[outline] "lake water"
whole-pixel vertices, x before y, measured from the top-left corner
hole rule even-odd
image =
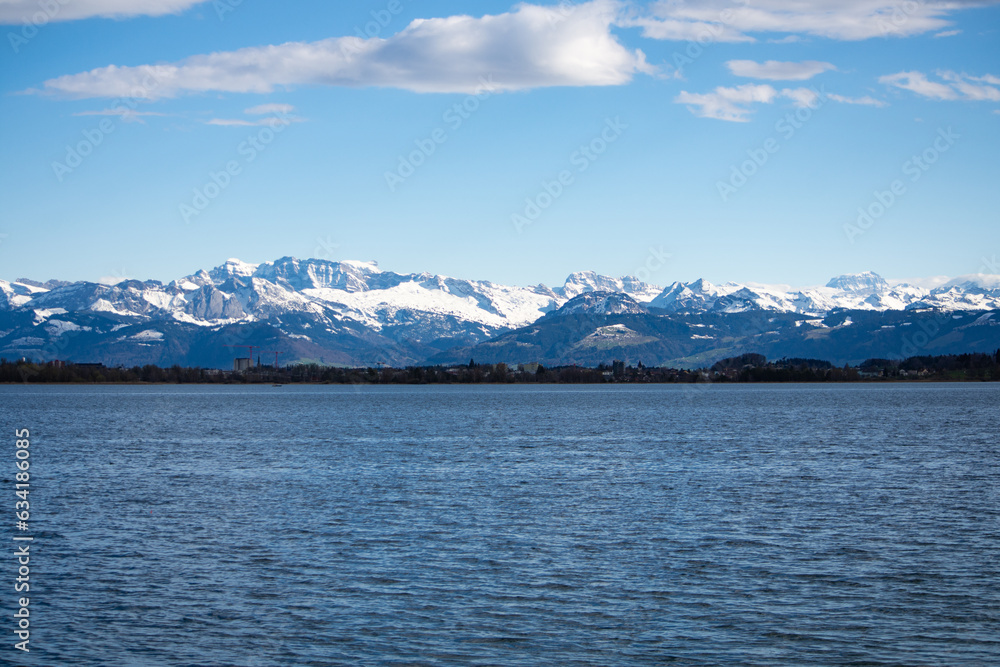
[[[14,651],[13,618],[0,622],[0,665],[315,665],[988,664],[1000,664],[1000,384],[899,385],[343,387],[0,387],[6,455],[2,482],[8,545],[13,545],[13,428],[31,429],[31,654]],[[0,557],[0,606],[15,610],[15,559]]]

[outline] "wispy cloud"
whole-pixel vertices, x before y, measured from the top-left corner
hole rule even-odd
[[[891,36],[903,37],[949,29],[953,24],[947,19],[955,12],[965,8],[994,4],[997,0],[926,0],[903,3],[895,0],[766,0],[660,0],[651,5],[648,14],[630,18],[623,23],[642,28],[644,36],[655,39],[686,41],[709,40],[715,42],[754,41],[754,33],[788,33],[794,35],[807,35],[849,41]]]
[[[294,106],[287,104],[272,103],[268,104],[264,104],[245,109],[244,113],[251,115],[286,114],[291,114],[294,110]]]
[[[942,31],[932,36],[938,38],[944,38],[948,37],[955,36],[962,33],[962,30],[954,29],[956,30],[952,30]]]
[[[870,96],[856,97],[849,97],[831,93],[826,96],[831,100],[835,102],[847,104],[872,106],[879,107],[883,107],[888,106],[886,102],[877,99]]]
[[[142,117],[159,117],[168,116],[169,114],[157,112],[145,111],[137,111],[123,107],[116,108],[78,112],[73,114],[75,116],[116,116],[125,122],[134,122],[143,123]]]
[[[236,119],[214,118],[205,122],[205,124],[217,126],[237,126],[241,127],[264,126],[276,123],[286,124],[291,123],[304,122],[305,119],[291,115],[295,110],[294,105],[272,103],[255,106],[244,110],[244,114],[255,117],[248,119]]]
[[[797,35],[788,35],[784,37],[777,39],[769,39],[767,43],[778,44],[782,44],[797,43],[803,41],[803,38]]]
[[[642,29],[642,35],[647,38],[668,41],[688,41],[737,43],[742,42],[756,42],[754,38],[729,25],[716,19],[704,21],[688,20],[677,20],[670,18],[663,18],[655,16],[634,16],[619,19],[618,24],[623,27],[637,27]]]
[[[481,88],[483,78],[489,76],[496,90],[518,90],[554,86],[602,86],[628,83],[637,72],[653,73],[641,51],[626,49],[610,31],[620,8],[614,0],[595,0],[569,8],[519,4],[513,12],[477,18],[466,16],[417,20],[389,39],[348,37],[256,47],[191,57],[178,63],[133,67],[110,66],[47,80],[41,92],[81,98],[126,96],[138,88],[150,99],[205,92],[268,93],[279,87],[299,85],[368,86],[393,87],[417,92],[472,93]]]
[[[750,60],[730,60],[726,64],[732,74],[742,77],[772,80],[806,80],[824,72],[838,69],[832,63],[818,61],[784,62],[772,60],[761,63]]]
[[[771,103],[779,93],[770,85],[746,84],[735,87],[718,87],[711,92],[698,94],[683,91],[674,99],[676,103],[685,104],[697,116],[735,122],[746,122],[751,111],[750,105],[757,103]]]
[[[746,84],[736,87],[717,87],[712,92],[699,94],[683,91],[674,99],[675,103],[685,104],[695,116],[733,122],[747,122],[755,104],[771,104],[780,99],[787,99],[795,106],[801,108],[816,108],[825,101],[860,105],[885,106],[885,103],[870,97],[852,98],[830,93],[814,88],[786,88],[779,90],[767,84]]]
[[[0,24],[8,25],[19,24],[40,12],[44,13],[49,21],[65,21],[83,19],[94,17],[119,18],[139,16],[158,16],[178,13],[208,0],[52,0],[48,3],[37,0],[0,0]]]
[[[880,77],[879,82],[891,87],[909,91],[926,98],[939,100],[1000,101],[1000,77],[992,75],[976,76],[939,69],[936,73],[938,81],[933,80],[923,73],[918,71],[901,72]]]

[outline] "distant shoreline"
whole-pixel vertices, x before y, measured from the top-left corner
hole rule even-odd
[[[484,386],[582,386],[654,386],[757,385],[826,385],[847,384],[870,385],[919,384],[990,384],[1000,381],[1000,379],[918,379],[896,380],[865,379],[832,382],[815,380],[797,381],[714,382],[685,383],[663,382],[558,382],[512,383],[487,382],[479,383],[353,383],[317,382],[299,382],[281,383],[278,387],[291,386],[363,386],[367,387],[386,386],[448,386],[461,387]],[[112,386],[133,386],[138,387],[161,386],[253,386],[264,387],[275,384],[268,382],[74,382],[29,382],[1,381],[0,386],[47,386],[78,387],[95,386],[105,387]]]
[[[323,384],[358,385],[603,384],[680,384],[833,383],[968,382],[1000,381],[1000,352],[913,357],[903,360],[869,359],[856,366],[837,367],[824,360],[795,358],[770,361],[760,354],[750,353],[721,360],[707,368],[685,369],[631,365],[619,360],[595,367],[565,366],[547,368],[539,363],[508,365],[504,363],[478,364],[473,360],[461,366],[433,366],[344,368],[305,364],[282,367],[260,365],[233,371],[175,366],[164,368],[153,365],[132,368],[108,367],[98,363],[8,361],[0,358],[0,384],[123,385],[186,384],[266,385]]]

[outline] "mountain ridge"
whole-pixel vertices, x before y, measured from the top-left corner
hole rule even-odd
[[[955,278],[931,290],[907,284],[891,285],[875,272],[837,276],[821,287],[798,289],[732,282],[716,285],[702,280],[659,287],[630,276],[614,278],[591,271],[573,272],[560,287],[522,287],[422,273],[402,274],[384,270],[373,262],[285,258],[253,265],[233,258],[209,270],[202,269],[167,283],[127,279],[111,284],[24,279],[0,282],[0,356],[62,358],[90,353],[131,362],[161,363],[175,361],[223,366],[234,351],[210,350],[206,347],[258,343],[285,347],[288,359],[350,364],[415,364],[438,358],[448,349],[469,349],[536,323],[570,317],[612,316],[696,318],[702,316],[787,316],[797,322],[822,320],[839,311],[900,312],[931,310],[954,313],[1000,309],[1000,276],[974,274]],[[616,335],[600,338],[601,344],[625,338]]]

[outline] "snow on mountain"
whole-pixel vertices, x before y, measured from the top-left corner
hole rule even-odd
[[[12,283],[0,280],[0,309],[8,309],[20,307],[31,301],[33,295],[39,293],[43,293],[48,290],[43,288],[30,285],[26,285],[19,282]]]
[[[592,271],[571,273],[564,285],[556,291],[567,300],[587,292],[614,292],[627,294],[639,302],[650,302],[661,293],[662,288],[642,282],[633,276],[625,276],[618,279],[598,274]]]
[[[300,260],[288,257],[272,262],[252,264],[233,259],[209,271],[202,270],[167,284],[126,280],[113,285],[81,282],[34,294],[7,282],[0,284],[0,306],[13,309],[27,304],[40,309],[62,308],[72,313],[97,313],[142,321],[169,320],[211,328],[233,323],[274,321],[280,328],[283,319],[294,315],[299,328],[302,318],[332,333],[344,321],[371,331],[394,330],[396,338],[430,340],[459,335],[481,340],[496,332],[526,325],[560,306],[566,299],[547,287],[511,287],[484,281],[470,281],[429,274],[398,274],[381,270],[375,263],[346,261]],[[302,334],[291,325],[285,334]]]
[[[931,291],[946,290],[957,287],[969,291],[978,290],[982,292],[995,292],[1000,289],[1000,275],[978,274],[971,274],[960,276],[947,282],[938,288]]]
[[[251,264],[243,262],[239,259],[231,258],[222,265],[212,270],[209,274],[214,282],[218,283],[234,277],[249,277],[253,275],[259,265]]]
[[[383,273],[378,276],[378,285],[353,285],[353,291],[329,287],[306,288],[303,294],[333,306],[341,315],[358,321],[376,330],[409,320],[414,312],[455,319],[483,326],[490,330],[519,327],[530,323],[556,307],[561,302],[555,294],[544,289],[511,287],[485,282],[475,282],[422,274],[407,276]]]
[[[591,314],[602,315],[635,314],[648,313],[648,309],[627,294],[607,291],[597,291],[593,292],[586,292],[571,299],[561,307],[548,316],[553,317],[575,314]]]
[[[888,290],[890,285],[878,274],[869,271],[863,273],[842,275],[832,279],[827,283],[826,287],[845,292],[868,295],[879,294]]]
[[[746,306],[748,300],[760,297],[740,284],[729,283],[719,286],[714,285],[706,280],[700,279],[690,283],[675,282],[649,302],[649,306],[653,308],[660,308],[670,312],[695,311],[713,311],[718,306],[723,309],[730,307],[737,302]],[[724,299],[738,293],[734,300],[719,302]]]
[[[928,307],[943,310],[987,310],[1000,308],[1000,276],[981,274],[972,274],[955,278],[938,287],[933,289],[922,299],[910,305],[910,308]]]
[[[164,285],[156,281],[124,280],[112,285],[83,282],[0,281],[0,311],[12,323],[5,328],[10,341],[32,339],[36,329],[52,338],[92,330],[95,336],[124,327],[137,327],[132,335],[192,325],[207,335],[233,324],[259,324],[273,327],[288,339],[309,341],[324,336],[382,337],[389,345],[447,347],[476,343],[535,322],[547,314],[734,313],[757,311],[800,314],[819,321],[834,310],[900,311],[933,308],[947,311],[1000,309],[1000,276],[964,275],[930,290],[909,284],[890,284],[873,272],[836,277],[824,286],[801,289],[752,283],[675,282],[663,290],[632,277],[612,278],[592,272],[573,273],[560,288],[506,286],[490,282],[458,279],[426,273],[400,274],[383,270],[371,262],[284,259],[254,265],[233,259],[209,271],[202,270]],[[129,341],[154,342],[150,333]],[[397,359],[410,359],[409,352],[396,350]],[[14,344],[0,340],[1,352]]]
[[[1000,287],[992,287],[994,277],[963,277],[931,291],[908,284],[890,285],[877,273],[867,272],[861,274],[845,275],[832,279],[826,286],[796,290],[781,286],[728,283],[717,286],[702,280],[686,283],[674,283],[649,303],[650,307],[663,309],[669,312],[738,312],[757,309],[820,316],[837,309],[882,311],[918,308],[935,308],[943,310],[974,310],[1000,308]]]
[[[929,290],[923,287],[902,283],[889,286],[878,274],[866,273],[834,279],[827,287],[807,291],[826,311],[835,308],[863,310],[907,310],[928,308],[946,311],[967,310],[984,310],[1000,308],[1000,276],[980,275],[961,276]],[[830,288],[835,284],[840,285],[842,289]]]
[[[383,273],[375,263],[353,262],[349,261],[333,262],[318,260],[301,261],[294,258],[286,257],[275,262],[258,265],[252,275],[294,290],[318,289],[327,288],[350,292],[366,291],[395,284],[391,278],[397,274],[387,274],[388,284],[383,278]]]

